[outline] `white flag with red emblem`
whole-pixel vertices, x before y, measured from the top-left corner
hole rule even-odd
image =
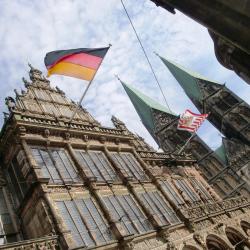
[[[177,128],[177,129],[181,130],[185,130],[193,133],[196,132],[201,125],[208,116],[208,114],[196,114],[190,111],[191,110],[186,110],[184,114],[182,114],[179,120],[179,122]]]

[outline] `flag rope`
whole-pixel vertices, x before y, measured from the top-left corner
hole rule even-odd
[[[125,12],[132,27],[138,41],[140,45],[146,59],[148,63],[153,75],[158,86],[161,92],[164,99],[166,105],[171,112],[172,112],[170,108],[168,103],[161,86],[155,73],[152,65],[145,50],[143,45],[135,28],[131,19],[125,6],[123,2],[123,0],[120,0]]]

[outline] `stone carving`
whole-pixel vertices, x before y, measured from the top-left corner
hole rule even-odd
[[[154,121],[156,121],[154,125],[155,125],[155,133],[156,133],[166,127],[172,122],[176,119],[177,120],[178,118],[176,116],[163,112],[157,110],[153,110],[153,113]]]
[[[56,250],[58,246],[57,240],[46,240],[46,239],[43,241],[37,241],[37,242],[33,240],[27,241],[26,240],[22,246],[10,246],[13,244],[11,244],[4,249],[9,250]]]
[[[22,78],[23,83],[24,81],[24,85],[27,89],[29,87],[31,83],[28,81],[23,77]]]
[[[202,236],[199,232],[198,234],[197,232],[193,234],[193,237],[196,242],[200,245],[205,248],[206,246],[206,245],[205,241],[204,236]]]
[[[44,132],[44,137],[47,138],[48,138],[50,134],[50,130],[49,129],[45,129]]]
[[[5,103],[7,107],[10,112],[14,111],[16,105],[15,100],[11,97],[10,96],[5,98]]]

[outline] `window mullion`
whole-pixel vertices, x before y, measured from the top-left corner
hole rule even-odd
[[[111,167],[112,166],[107,165],[108,163],[108,161],[107,163],[103,157],[102,159],[103,155],[100,153],[95,152],[96,157],[99,161],[100,163],[106,171],[111,180],[115,180],[116,173],[115,175],[115,173]],[[105,162],[105,163],[103,162],[104,160]]]
[[[49,156],[52,163],[53,163],[53,167],[54,167],[58,175],[61,180],[61,182],[65,184],[64,179],[60,172],[60,170],[59,170],[57,165],[53,157],[53,155],[49,149],[47,149],[47,152]]]
[[[107,181],[107,178],[105,177],[105,173],[103,173],[107,171],[102,167],[102,168],[98,166],[98,165],[95,161],[93,156],[88,152],[87,152],[89,156],[95,167],[99,173],[99,174],[102,178],[103,180]],[[93,151],[92,154],[94,153]]]
[[[124,154],[124,155],[128,162],[130,162],[130,163],[133,168],[138,174],[139,178],[140,176],[139,180],[140,179],[143,177],[144,179],[145,174],[146,173],[142,170],[140,165],[133,158],[131,154],[127,154],[128,153]]]
[[[120,203],[120,202],[117,198],[116,196],[112,196],[108,198],[113,207],[117,212],[120,218],[117,220],[121,220],[123,223],[128,233],[131,234],[131,231],[128,225],[127,224],[127,220],[126,222],[125,217],[129,222],[130,223],[131,223],[129,218],[126,212],[123,208],[123,207]],[[115,200],[119,207],[120,211],[116,208],[116,206],[112,200],[112,199],[109,198],[113,197],[114,201]],[[135,230],[135,229],[133,225],[132,225],[134,232]],[[121,213],[122,211],[122,215]]]
[[[72,200],[69,202],[72,202],[74,207],[78,213],[85,228],[86,228],[88,235],[92,240],[96,245],[97,243],[92,234],[91,235],[91,231],[88,226],[84,218],[79,210],[79,209],[75,201],[76,200]],[[77,227],[78,232],[79,231],[80,235],[84,242],[85,242],[85,241],[82,235],[81,236],[81,232],[78,229]],[[68,210],[67,203],[66,205],[66,206]],[[74,221],[73,217],[72,220]],[[71,214],[70,215],[71,217]],[[86,245],[87,247],[87,244]]]
[[[58,157],[61,161],[62,165],[61,163],[62,169],[66,174],[67,172],[68,177],[69,175],[69,180],[70,178],[72,182],[73,180],[64,162],[59,152],[60,152],[60,149],[59,149],[55,150],[55,151]],[[60,163],[55,162],[56,165]]]
[[[37,149],[36,149],[40,156],[43,162],[44,166],[46,169],[52,181],[53,183],[54,181],[52,174],[51,174],[46,162],[45,162],[43,157],[39,148]]]
[[[12,169],[12,173],[13,172],[16,179],[17,184],[20,192],[22,196],[23,199],[24,195],[24,194],[19,182],[20,182],[17,176],[17,174],[13,165],[13,163],[10,164],[10,165]]]
[[[84,203],[92,219],[95,223],[96,227],[100,232],[105,242],[106,241],[107,241],[104,234],[103,233],[100,227],[101,225],[98,224],[96,217],[92,215],[93,210],[92,212],[90,207],[89,209],[88,203],[83,200]],[[99,212],[96,207],[95,208],[97,211],[97,215],[95,215],[101,217],[100,213]],[[90,201],[93,205],[94,207],[95,205],[93,201],[90,199],[89,198]],[[106,226],[105,222],[102,220],[103,225]]]
[[[74,167],[73,163],[71,162],[67,153],[64,148],[63,150],[59,149],[61,150],[58,150],[58,154],[61,160],[62,161],[65,168],[72,181],[74,182],[74,178],[73,176],[68,169],[71,169],[72,173],[73,171],[74,173],[77,178],[77,172],[75,168]],[[68,163],[68,167],[66,163],[67,161]],[[65,160],[64,158],[65,156]],[[65,161],[66,159],[66,162]]]
[[[129,167],[125,164],[123,163],[125,162],[121,161],[121,156],[117,153],[113,153],[112,155],[115,159],[118,164],[118,166],[119,164],[124,171],[125,169],[125,171],[128,175],[129,176],[135,178],[136,178],[134,174]]]
[[[139,173],[137,168],[136,170],[136,168],[133,164],[133,162],[132,164],[129,158],[128,160],[127,154],[122,154],[121,157],[125,164],[129,167],[131,172],[133,172],[136,177],[136,178],[140,180],[142,176],[141,177],[140,171]],[[127,160],[126,162],[124,159],[124,158]],[[130,164],[127,163],[129,162]]]
[[[159,211],[160,209],[162,215],[164,216],[168,223],[170,223],[171,218],[172,214],[171,215],[170,209],[164,201],[164,205],[163,202],[162,197],[160,197],[160,195],[156,192],[154,192],[154,195],[152,192],[152,196],[154,196],[155,200],[156,201],[154,201],[159,208]],[[158,206],[157,204],[158,202]]]
[[[83,153],[81,152],[83,151],[77,151],[79,152],[81,157],[84,162],[83,166],[85,166],[85,169],[91,172],[92,176],[95,176],[94,172],[93,172],[91,167],[90,167],[88,163],[84,157]],[[81,163],[82,165],[82,162]]]
[[[129,213],[129,210],[126,209],[126,204],[128,207],[132,212],[133,214],[133,211],[130,206],[129,207],[127,200],[122,196],[118,196],[120,197],[116,197],[116,198],[121,205],[121,206],[124,211],[124,212],[132,225],[133,225],[134,229],[136,229],[137,232],[140,232],[140,230],[133,219],[132,218]],[[122,199],[124,201],[124,205],[122,201]],[[134,217],[137,218],[137,216]]]

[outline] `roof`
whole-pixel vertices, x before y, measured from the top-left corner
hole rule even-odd
[[[225,143],[221,143],[223,144],[214,151],[217,155],[222,161],[223,163],[228,164],[227,156],[226,154],[226,150],[224,144]]]
[[[198,80],[200,79],[212,84],[218,84],[217,82],[210,80],[199,74],[191,71],[176,63],[168,59],[167,59],[160,57],[160,58],[170,71],[179,83],[186,93],[191,99],[200,100],[204,99],[202,93],[198,84]]]
[[[173,114],[169,109],[162,105],[158,103],[152,99],[133,87],[128,85],[123,82],[121,82],[124,88],[135,108],[142,121],[142,122],[152,135],[154,132],[154,127],[153,112],[152,114],[153,109],[161,111],[166,113]]]

